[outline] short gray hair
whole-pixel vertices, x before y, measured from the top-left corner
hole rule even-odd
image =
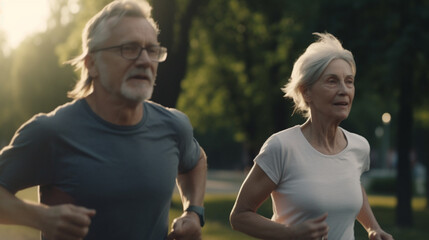
[[[312,33],[318,37],[318,40],[308,46],[304,53],[300,56],[294,64],[290,79],[282,90],[285,94],[283,97],[290,98],[294,101],[294,113],[297,112],[301,113],[305,117],[310,117],[311,115],[308,105],[304,99],[303,93],[313,85],[319,78],[330,62],[336,59],[341,59],[347,62],[351,67],[354,76],[356,73],[356,65],[353,56],[351,52],[343,48],[341,42],[331,34],[327,33]]]
[[[109,27],[113,27],[107,24],[108,19],[116,18],[116,21],[113,26],[118,23],[123,17],[138,17],[147,19],[157,33],[159,33],[159,28],[151,16],[151,12],[152,8],[146,0],[136,1],[138,0],[116,0],[107,5],[87,22],[82,33],[82,54],[79,56],[67,62],[75,67],[76,70],[81,72],[79,79],[72,90],[68,92],[68,97],[75,99],[84,98],[92,92],[93,88],[92,82],[93,80],[89,75],[84,63],[85,59],[89,53],[97,47],[101,43],[109,37]]]

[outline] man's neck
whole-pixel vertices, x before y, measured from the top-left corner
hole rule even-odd
[[[108,98],[108,99],[104,98],[102,99],[95,94],[91,94],[85,98],[92,111],[103,119],[113,124],[120,125],[129,126],[138,124],[141,120],[143,116],[143,102],[134,102]]]

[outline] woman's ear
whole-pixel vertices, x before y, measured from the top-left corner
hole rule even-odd
[[[84,64],[88,71],[88,75],[92,78],[94,78],[98,77],[98,70],[95,63],[95,59],[93,54],[89,54],[85,57],[84,62]]]
[[[310,88],[303,88],[301,91],[305,102],[309,103],[310,101],[311,103],[311,92]]]

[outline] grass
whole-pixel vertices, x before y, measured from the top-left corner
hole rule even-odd
[[[429,210],[425,208],[426,200],[423,198],[414,198],[412,203],[413,207],[414,226],[411,228],[399,228],[395,226],[395,214],[396,198],[388,196],[368,196],[373,210],[379,222],[385,230],[393,235],[396,240],[422,240],[429,239],[429,230],[428,226],[429,220]],[[231,229],[228,218],[234,203],[236,196],[232,194],[226,195],[207,195],[205,199],[206,217],[206,225],[203,229],[203,240],[250,240],[254,239]],[[39,240],[39,232],[35,230],[16,226],[0,225],[0,240],[6,239],[21,240]],[[173,198],[170,214],[170,221],[182,213],[182,206],[179,198],[176,194]],[[368,240],[366,231],[356,222],[355,229],[356,240]],[[266,201],[259,210],[259,213],[267,217],[271,217],[272,212],[271,207],[271,201]],[[35,200],[36,192],[35,188],[19,192],[18,196],[26,199]]]

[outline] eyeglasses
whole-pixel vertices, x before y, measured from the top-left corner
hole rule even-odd
[[[167,56],[167,48],[155,45],[154,45],[146,47],[142,47],[140,44],[136,43],[128,43],[126,44],[97,49],[90,52],[95,52],[113,49],[120,49],[121,56],[126,59],[131,60],[135,60],[139,58],[145,49],[150,59],[151,60],[155,62],[162,62],[166,60]]]

